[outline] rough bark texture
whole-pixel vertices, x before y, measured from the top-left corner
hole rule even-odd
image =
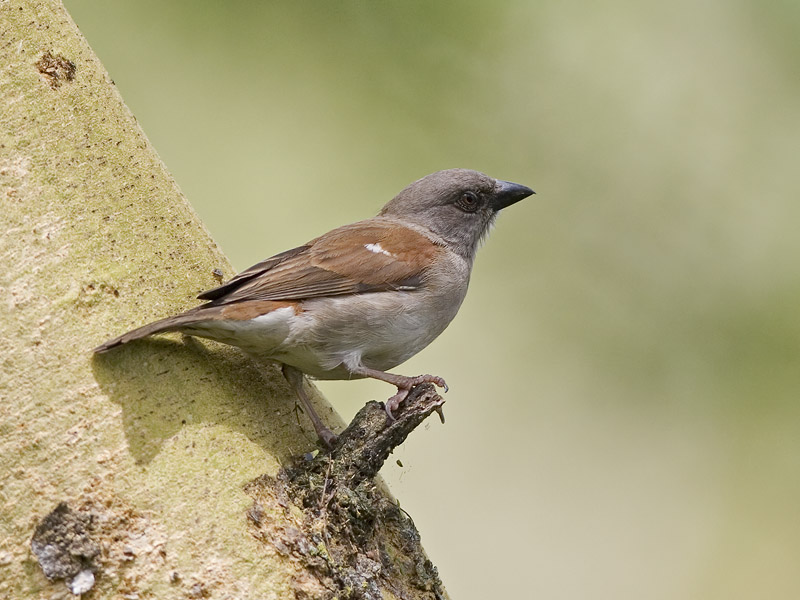
[[[204,342],[163,339],[139,344],[96,360],[89,351],[98,343],[133,326],[190,307],[196,293],[218,284],[215,268],[230,276],[231,268],[189,206],[60,2],[27,0],[0,3],[0,263],[0,479],[0,598],[53,598],[91,588],[86,597],[179,598],[294,598],[299,564],[278,552],[266,552],[246,516],[254,504],[244,485],[265,474],[277,475],[280,464],[314,447],[315,440],[278,371],[263,372],[235,350]],[[316,398],[318,408],[337,430],[342,425],[325,402]]]
[[[386,492],[376,479],[377,472],[389,455],[425,418],[438,411],[443,420],[443,401],[430,383],[413,389],[389,424],[384,404],[372,401],[359,411],[331,451],[297,461],[279,472],[277,477],[265,475],[248,484],[246,491],[255,501],[248,514],[254,536],[263,542],[268,550],[289,558],[299,567],[295,583],[299,596],[311,598],[357,598],[363,600],[383,600],[389,598],[443,600],[447,597],[437,571],[420,546],[420,537],[412,520]]]
[[[425,417],[441,405],[433,390],[420,390],[390,428],[383,409],[371,403],[334,453],[296,462],[317,441],[278,370],[256,366],[234,349],[188,338],[145,341],[100,357],[90,354],[95,345],[136,325],[188,308],[196,294],[232,272],[121,100],[113,84],[58,0],[26,1],[0,3],[0,314],[0,598],[55,598],[83,594],[89,598],[438,598],[444,595],[435,569],[423,554],[412,522],[373,478],[390,451]],[[315,394],[316,408],[336,431],[343,424],[324,400]],[[329,549],[322,555],[308,545],[320,541]],[[297,544],[274,532],[295,531]],[[324,470],[322,494],[314,488]]]

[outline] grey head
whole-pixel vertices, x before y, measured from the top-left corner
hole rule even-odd
[[[422,226],[442,238],[449,247],[471,261],[474,257],[481,239],[487,234],[499,211],[533,194],[533,190],[523,185],[495,179],[476,171],[464,169],[448,169],[431,174],[409,185],[383,207],[379,215],[396,218]]]

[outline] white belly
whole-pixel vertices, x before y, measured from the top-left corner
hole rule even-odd
[[[265,315],[245,321],[224,320],[202,322],[184,329],[186,333],[203,336],[236,346],[257,357],[281,362],[293,366],[311,376],[321,379],[351,379],[360,366],[383,371],[396,367],[431,343],[454,318],[466,294],[471,264],[455,257],[438,272],[428,278],[423,288],[412,291],[392,291],[310,299],[302,302],[297,312],[291,307],[277,309]]]
[[[293,319],[290,336],[274,352],[272,358],[294,366],[312,376],[322,379],[347,379],[352,377],[351,370],[360,365],[383,371],[389,370],[405,361],[428,345],[444,330],[454,317],[465,295],[459,291],[452,298],[445,298],[428,295],[421,296],[418,292],[385,292],[338,298],[328,298],[303,302],[303,312]]]

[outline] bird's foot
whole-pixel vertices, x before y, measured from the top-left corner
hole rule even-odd
[[[326,427],[324,427],[316,430],[317,435],[328,450],[332,449],[338,440],[338,436]]]
[[[410,390],[406,389],[398,389],[398,392],[387,400],[385,404],[385,409],[390,422],[394,422],[395,418],[393,413],[398,409],[400,405],[408,395]]]
[[[445,381],[442,377],[424,374],[414,377],[404,377],[395,383],[398,389],[397,393],[388,399],[385,404],[386,412],[391,423],[395,420],[394,413],[409,394],[410,390],[423,383],[431,383],[443,389],[446,393],[449,389]]]

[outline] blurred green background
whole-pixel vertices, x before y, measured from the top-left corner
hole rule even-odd
[[[161,155],[218,242],[239,270],[351,220],[366,218],[409,182],[440,168],[467,167],[531,186],[539,193],[506,211],[478,257],[470,293],[458,317],[441,338],[397,372],[441,374],[450,384],[444,427],[433,420],[395,453],[404,466],[388,463],[383,474],[422,532],[424,543],[453,598],[800,599],[800,234],[800,3],[795,1],[555,2],[243,2],[67,0],[66,4]],[[369,398],[384,399],[393,391],[383,383],[322,383],[320,387],[347,419]]]

